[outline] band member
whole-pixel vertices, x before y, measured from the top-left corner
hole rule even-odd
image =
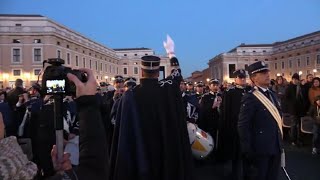
[[[203,86],[204,88],[204,85],[202,81],[198,81],[200,82],[197,82],[196,87],[196,96],[198,100],[200,100],[202,96],[204,91]]]
[[[107,92],[106,97],[104,97],[103,104],[102,113],[103,111],[102,117],[105,124],[106,133],[108,144],[108,150],[110,150],[112,142],[113,133],[114,129],[114,125],[113,127],[112,122],[111,112],[115,101],[121,97],[124,91],[123,87],[124,85],[124,78],[120,75],[118,75],[113,78],[114,80],[113,84],[114,86],[114,90],[110,91]]]
[[[174,56],[169,59],[173,68],[171,75],[164,80],[158,81],[159,73],[160,58],[155,56],[142,56],[141,67],[142,77],[140,80],[140,84],[133,89],[125,92],[120,101],[115,128],[115,137],[111,155],[111,179],[115,180],[132,179],[169,180],[173,179],[178,180],[189,180],[193,179],[192,158],[186,123],[181,94],[179,87],[182,79],[178,61]]]
[[[136,82],[136,78],[132,77],[129,77],[125,79],[124,84],[124,91],[126,91],[131,88],[133,88],[137,85]]]
[[[224,94],[222,99],[221,110],[221,125],[219,131],[219,144],[218,148],[219,158],[225,161],[232,160],[232,179],[234,180],[241,179],[241,172],[240,149],[240,145],[238,131],[238,119],[241,103],[241,99],[244,94],[248,92],[250,88],[247,88],[246,83],[246,72],[242,69],[238,69],[233,74],[235,78],[235,86],[227,90]]]
[[[191,93],[191,95],[195,94],[194,89],[194,84],[190,81],[188,82],[187,83],[187,87],[186,94],[190,95]]]
[[[222,100],[221,95],[218,91],[219,91],[219,81],[216,79],[211,79],[209,83],[210,92],[203,95],[201,99],[200,108],[200,117],[197,124],[198,124],[201,129],[209,133],[215,139],[216,139],[218,127],[219,115],[219,108]]]
[[[244,179],[265,180],[277,180],[280,167],[282,147],[282,127],[280,106],[275,94],[268,89],[270,81],[269,70],[265,63],[261,61],[249,65],[248,69],[249,75],[255,86],[253,90],[249,92],[242,97],[241,106],[239,115],[238,128],[244,164]]]

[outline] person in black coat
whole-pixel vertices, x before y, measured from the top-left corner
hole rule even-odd
[[[296,72],[292,77],[292,82],[291,82],[286,90],[285,95],[285,99],[287,106],[288,113],[291,115],[292,122],[290,134],[291,138],[291,141],[292,145],[300,145],[302,144],[300,134],[300,118],[303,117],[306,113],[305,108],[305,104],[309,102],[308,101],[303,94],[303,87],[300,83],[299,79],[300,79],[298,74]]]
[[[86,83],[82,83],[77,77],[69,73],[68,78],[76,84],[76,93],[77,99],[75,100],[79,117],[80,126],[80,132],[79,145],[80,149],[79,156],[79,164],[76,168],[72,168],[68,155],[65,155],[62,162],[58,162],[57,155],[57,150],[55,146],[52,150],[51,157],[56,171],[60,172],[48,180],[57,180],[68,179],[72,180],[91,179],[104,180],[108,179],[108,161],[109,157],[107,151],[107,142],[105,134],[105,130],[103,124],[100,111],[100,106],[95,95],[97,86],[96,84],[95,77],[92,71],[88,69],[80,69],[88,74],[88,80]]]
[[[216,79],[211,79],[209,83],[210,85],[210,92],[203,95],[200,101],[200,114],[199,119],[197,123],[200,129],[204,130],[204,131],[209,133],[213,138],[215,141],[218,128],[219,120],[219,108],[222,100],[221,95],[218,91],[219,91],[219,81]]]
[[[249,92],[242,97],[238,123],[238,128],[241,148],[244,164],[244,179],[249,180],[277,180],[280,169],[280,165],[281,153],[283,149],[282,140],[282,131],[280,103],[273,92],[268,89],[270,81],[269,70],[265,63],[261,61],[251,64],[248,68],[249,75],[255,86],[253,90]],[[258,99],[258,95],[266,101],[269,105],[268,107]],[[273,111],[269,111],[269,106]]]
[[[19,98],[18,97],[19,95],[24,93],[23,84],[23,83],[22,79],[16,79],[15,84],[15,88],[8,92],[7,97],[7,102],[8,102],[10,107],[11,107],[13,111],[16,109],[16,103],[17,103]]]
[[[219,158],[225,161],[232,160],[232,180],[241,179],[241,171],[240,144],[238,132],[238,118],[241,105],[241,99],[245,93],[247,93],[251,88],[246,86],[246,73],[244,69],[239,69],[233,73],[235,78],[235,86],[227,90],[223,95],[221,107],[220,106],[221,112],[221,125],[219,128],[219,143],[218,148]]]

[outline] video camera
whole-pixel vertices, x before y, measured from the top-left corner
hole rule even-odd
[[[75,70],[68,67],[63,66],[64,62],[66,62],[62,59],[58,58],[51,58],[44,62],[44,64],[47,63],[51,64],[51,66],[47,66],[43,74],[42,79],[42,88],[41,90],[43,94],[48,94],[52,95],[56,94],[69,95],[75,95],[76,91],[76,88],[74,83],[70,81],[67,77],[67,74],[70,73],[76,76],[80,81],[85,82],[89,79],[87,79],[87,74],[79,70]]]

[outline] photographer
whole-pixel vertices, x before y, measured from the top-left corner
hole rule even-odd
[[[83,83],[75,76],[69,73],[67,76],[71,81],[75,83],[76,87],[76,93],[77,99],[75,100],[77,107],[79,117],[80,127],[80,159],[78,167],[72,169],[70,161],[67,159],[68,155],[65,155],[63,161],[59,162],[57,158],[57,150],[54,145],[54,147],[51,154],[53,163],[55,168],[59,173],[55,176],[49,179],[107,179],[108,174],[107,169],[108,156],[107,151],[107,144],[106,140],[105,131],[99,110],[99,106],[96,96],[95,98],[96,89],[97,85],[92,71],[88,69],[80,69],[88,74],[88,82]]]

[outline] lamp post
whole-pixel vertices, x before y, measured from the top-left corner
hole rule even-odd
[[[313,73],[315,73],[313,75],[315,76],[317,72],[317,69],[313,69]]]
[[[301,80],[301,75],[304,73],[301,71],[298,72],[300,78]]]
[[[108,79],[109,77],[108,76],[104,76],[104,77],[106,81],[106,83],[108,83]]]
[[[31,77],[30,73],[24,73],[24,76],[26,80],[26,82],[25,86],[29,86],[30,84],[30,77]]]
[[[4,73],[2,74],[3,84],[4,87],[6,87],[10,85],[6,83],[8,83],[9,75],[8,73]]]
[[[279,73],[277,73],[277,77],[281,76],[281,74]]]

